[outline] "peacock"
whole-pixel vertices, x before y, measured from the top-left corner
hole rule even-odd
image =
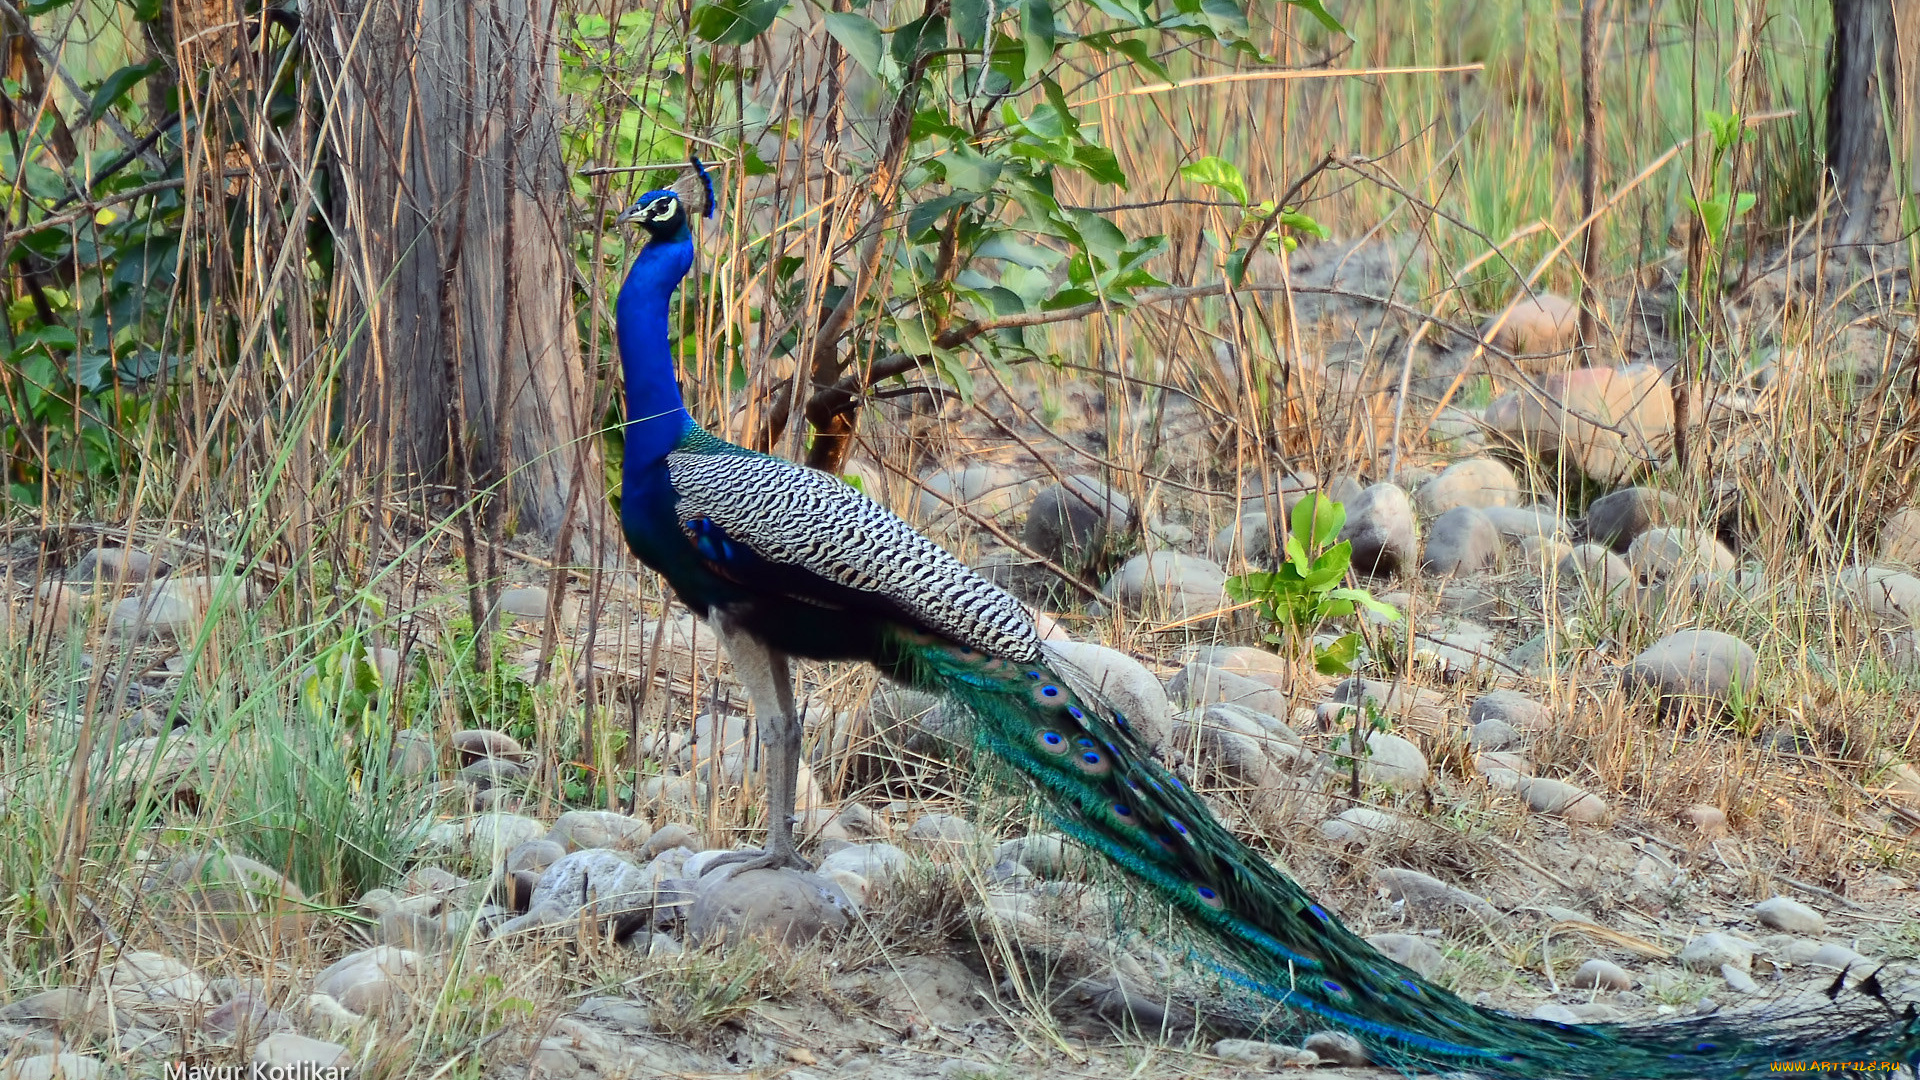
[[[1122,714],[1103,702],[1085,677],[1044,645],[1023,605],[856,489],[830,475],[731,444],[694,422],[679,390],[671,343],[669,300],[695,261],[694,221],[680,192],[649,190],[615,219],[647,234],[618,295],[615,323],[627,398],[619,514],[628,546],[720,637],[755,712],[767,757],[769,821],[764,848],[732,856],[735,868],[808,868],[793,844],[793,812],[802,730],[794,702],[790,658],[866,661],[894,682],[940,695],[968,719],[975,746],[1028,778],[1057,828],[1115,863],[1129,881],[1184,920],[1225,986],[1313,1025],[1350,1031],[1382,1064],[1519,1077],[1732,1077],[1773,1071],[1774,1062],[1920,1061],[1920,1019],[1913,1004],[1895,1005],[1878,972],[1837,978],[1829,989],[1744,1016],[1716,1015],[1634,1026],[1569,1024],[1514,1016],[1469,1003],[1380,954],[1214,819],[1200,798],[1152,757]],[[707,217],[714,211],[712,181],[695,159]]]

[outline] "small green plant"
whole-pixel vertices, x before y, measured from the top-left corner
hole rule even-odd
[[[1350,674],[1358,657],[1361,636],[1352,631],[1324,645],[1309,645],[1315,632],[1328,620],[1350,616],[1360,607],[1397,622],[1398,610],[1375,599],[1367,589],[1345,585],[1352,558],[1351,543],[1335,540],[1347,520],[1345,507],[1339,502],[1317,494],[1301,499],[1291,513],[1290,527],[1284,539],[1284,559],[1278,569],[1240,575],[1225,582],[1228,594],[1239,603],[1256,602],[1258,616],[1274,628],[1264,636],[1269,643],[1300,649],[1310,647],[1315,668],[1324,675]]]

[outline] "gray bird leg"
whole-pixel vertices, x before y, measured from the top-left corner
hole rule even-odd
[[[811,864],[799,856],[794,847],[793,829],[803,725],[794,702],[788,658],[717,616],[713,621],[724,640],[735,675],[747,688],[760,729],[760,740],[767,754],[768,838],[763,852],[740,852],[721,857],[708,864],[704,873],[723,865],[743,864],[735,872],[764,868],[812,869]]]

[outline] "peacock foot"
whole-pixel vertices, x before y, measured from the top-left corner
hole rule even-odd
[[[728,853],[715,858],[700,869],[702,878],[722,867],[730,867],[729,874],[737,874],[759,869],[788,869],[810,873],[814,868],[812,863],[798,855],[792,848],[775,846],[767,850],[756,850],[752,849]]]

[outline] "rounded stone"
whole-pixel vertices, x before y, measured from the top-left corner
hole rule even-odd
[[[1467,728],[1468,747],[1475,750],[1492,751],[1504,750],[1522,742],[1522,735],[1506,721],[1496,718],[1488,718]]]
[[[261,1040],[256,1046],[251,1057],[251,1063],[263,1069],[284,1070],[289,1074],[299,1071],[350,1066],[354,1060],[352,1054],[342,1045],[287,1032],[276,1032]]]
[[[519,618],[544,619],[548,615],[550,596],[548,589],[542,586],[529,586],[504,589],[499,595],[499,607],[503,614]]]
[[[1568,985],[1575,989],[1597,989],[1617,991],[1626,991],[1632,988],[1632,979],[1628,972],[1617,965],[1606,960],[1595,958],[1587,961],[1569,978]]]
[[[1061,835],[1050,833],[1037,833],[1005,841],[995,849],[994,864],[1010,863],[1022,866],[1036,877],[1044,879],[1058,879],[1068,868],[1068,848]]]
[[[787,870],[762,869],[739,872],[720,871],[700,877],[687,925],[688,938],[697,942],[728,940],[747,934],[790,945],[804,943],[847,928],[851,902],[830,877]]]
[[[637,852],[646,844],[652,833],[649,823],[639,818],[603,810],[569,810],[557,818],[548,835],[549,839],[569,850],[594,849],[613,849]]]
[[[1522,692],[1510,690],[1494,690],[1482,695],[1473,702],[1469,710],[1469,723],[1476,726],[1491,721],[1499,721],[1520,732],[1543,732],[1551,726],[1551,714],[1545,706]]]
[[[1669,493],[1648,487],[1630,487],[1615,491],[1594,501],[1589,507],[1584,523],[1584,533],[1590,541],[1624,553],[1633,540],[1650,528],[1684,520],[1685,507],[1679,498]]]
[[[877,842],[850,846],[834,852],[820,862],[819,872],[823,874],[840,871],[856,874],[877,886],[891,882],[905,872],[911,861],[906,852],[892,844]]]
[[[1616,483],[1633,473],[1663,461],[1671,445],[1674,420],[1671,394],[1663,370],[1652,364],[1631,364],[1620,367],[1575,368],[1541,378],[1538,394],[1531,386],[1505,394],[1487,407],[1487,424],[1546,457],[1564,459],[1586,476],[1601,483]]]
[[[527,756],[526,750],[515,738],[503,732],[486,729],[465,729],[454,732],[450,739],[450,743],[461,760],[462,765],[468,765],[489,758],[519,760]]]
[[[1690,825],[1704,835],[1710,837],[1716,837],[1726,834],[1728,826],[1726,813],[1713,805],[1697,804],[1687,807],[1680,813],[1680,820]]]
[[[102,1080],[109,1075],[107,1063],[93,1056],[67,1052],[29,1055],[0,1065],[0,1080]]]
[[[1676,957],[1683,966],[1692,971],[1718,974],[1723,965],[1730,965],[1744,972],[1750,971],[1757,946],[1728,935],[1716,932],[1702,935],[1685,945]]]
[[[322,972],[315,980],[314,990],[331,998],[353,1013],[364,1015],[394,1005],[426,969],[422,955],[409,950],[382,945],[358,951],[341,958]]]
[[[1038,554],[1073,567],[1086,564],[1103,551],[1110,535],[1125,529],[1133,511],[1129,499],[1093,476],[1075,475],[1042,490],[1030,504],[1023,532],[1024,543]]]
[[[1484,511],[1472,506],[1457,506],[1443,513],[1430,527],[1419,566],[1423,573],[1439,575],[1470,574],[1494,568],[1502,547],[1501,535]]]
[[[1169,732],[1173,710],[1166,691],[1157,678],[1140,662],[1117,650],[1093,643],[1070,641],[1046,641],[1042,647],[1049,660],[1062,668],[1061,673],[1097,696],[1119,713],[1135,736],[1151,749],[1158,749]]]
[[[927,813],[915,820],[904,835],[909,843],[918,844],[931,850],[948,852],[968,848],[978,841],[978,831],[972,823],[958,816],[944,813]]]
[[[172,569],[166,562],[142,550],[103,546],[93,549],[81,558],[69,578],[78,584],[98,582],[111,584],[144,581],[167,574]]]
[[[1366,488],[1346,504],[1347,520],[1337,538],[1351,543],[1353,570],[1365,575],[1389,576],[1411,566],[1417,549],[1417,534],[1413,509],[1405,490],[1384,481]]]
[[[1758,686],[1758,657],[1752,646],[1731,635],[1713,630],[1683,630],[1665,636],[1637,656],[1622,673],[1622,682],[1654,691],[1663,702],[1701,701],[1719,708],[1728,705],[1736,694],[1751,694]]]
[[[1659,527],[1647,530],[1634,539],[1627,549],[1627,564],[1642,580],[1659,581],[1701,573],[1725,574],[1738,567],[1734,555],[1712,535],[1701,531],[1674,527]]]
[[[1201,557],[1168,551],[1153,551],[1132,556],[1106,583],[1102,591],[1128,607],[1176,619],[1187,619],[1219,612],[1229,606],[1224,587],[1228,575],[1217,563]]]
[[[1416,499],[1420,510],[1430,516],[1442,515],[1457,507],[1481,508],[1518,505],[1521,499],[1520,487],[1512,472],[1502,463],[1488,458],[1476,458],[1454,463],[1419,489]]]
[[[1920,577],[1895,569],[1873,566],[1851,566],[1840,572],[1835,581],[1837,595],[1845,608],[1871,625],[1882,629],[1920,626]]]
[[[1600,544],[1584,543],[1576,546],[1560,558],[1556,567],[1560,587],[1584,589],[1609,597],[1618,596],[1631,589],[1634,581],[1633,571],[1625,559]]]
[[[565,855],[568,849],[551,839],[539,839],[525,842],[515,847],[508,855],[505,862],[505,869],[510,872],[523,871],[540,872]]]
[[[1367,936],[1367,942],[1379,952],[1424,978],[1431,979],[1438,974],[1444,963],[1443,955],[1425,938],[1417,935],[1394,933],[1384,933]]]
[[[1561,354],[1573,346],[1578,335],[1579,307],[1572,301],[1555,293],[1537,292],[1519,299],[1500,314],[1490,318],[1481,330],[1482,339],[1501,351],[1515,355]]]
[[[1394,815],[1371,807],[1355,806],[1344,811],[1336,817],[1323,822],[1320,827],[1321,834],[1329,843],[1349,847],[1361,847],[1372,840],[1398,831],[1401,822]]]
[[[1604,800],[1576,785],[1555,779],[1540,777],[1522,777],[1516,789],[1532,810],[1561,817],[1567,820],[1585,824],[1596,823],[1604,819],[1608,810]]]
[[[1824,934],[1828,928],[1826,921],[1821,913],[1806,904],[1785,896],[1775,896],[1754,906],[1753,910],[1756,920],[1763,926],[1783,932],[1803,934]]]
[[[1882,523],[1875,552],[1878,561],[1889,565],[1920,569],[1920,507],[1905,507],[1893,513]]]

